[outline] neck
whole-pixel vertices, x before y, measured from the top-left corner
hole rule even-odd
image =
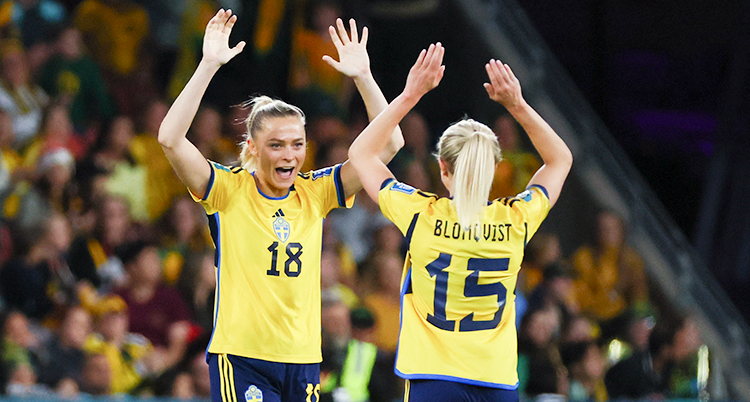
[[[269,197],[278,198],[286,196],[289,192],[289,188],[279,189],[275,189],[268,185],[268,182],[259,176],[258,171],[256,171],[253,175],[257,186],[260,191],[265,195]]]

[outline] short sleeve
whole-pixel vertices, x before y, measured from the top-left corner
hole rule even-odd
[[[437,200],[437,196],[427,193],[421,191],[404,183],[399,182],[392,178],[388,178],[383,184],[379,193],[378,199],[381,210],[384,216],[394,223],[405,236],[408,231],[414,216],[423,210],[431,203]]]
[[[341,163],[337,165],[320,169],[312,172],[303,174],[303,178],[307,178],[306,185],[309,190],[310,196],[314,198],[317,205],[320,205],[322,214],[326,215],[330,210],[341,207],[349,208],[353,205],[354,199],[354,195],[346,199],[341,178]]]
[[[548,214],[551,208],[546,189],[538,185],[533,185],[528,187],[525,191],[509,199],[508,203],[512,209],[521,212],[528,226],[529,236],[533,235],[538,229]]]
[[[231,190],[236,188],[234,181],[236,175],[232,169],[242,169],[240,168],[231,168],[212,161],[208,161],[211,168],[211,175],[205,193],[200,195],[190,192],[192,198],[201,204],[209,215],[221,210],[226,206],[233,192]]]

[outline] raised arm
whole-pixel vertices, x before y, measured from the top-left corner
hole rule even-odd
[[[368,27],[363,27],[361,39],[359,37],[355,19],[349,19],[350,33],[347,33],[344,23],[341,19],[337,19],[337,27],[329,26],[329,33],[336,48],[339,58],[339,62],[327,55],[322,58],[334,68],[346,75],[353,78],[355,84],[364,102],[370,121],[388,106],[388,102],[374,79],[370,67],[370,62],[366,47],[368,36]],[[400,129],[397,125],[392,131],[390,140],[379,155],[381,161],[387,164],[404,145],[404,140]],[[350,164],[345,162],[341,171],[342,182],[347,197],[359,191],[363,186]]]
[[[404,90],[374,119],[370,123],[354,141],[349,150],[349,163],[357,174],[369,196],[377,203],[380,187],[385,180],[394,177],[383,161],[378,157],[388,142],[390,135],[404,116],[418,103],[422,96],[437,86],[445,73],[442,64],[444,50],[441,43],[430,45],[429,50],[423,50],[410,70]]]
[[[178,176],[193,194],[201,197],[205,193],[210,177],[211,171],[208,162],[200,152],[186,137],[189,128],[200,104],[202,98],[211,80],[220,67],[242,51],[245,43],[241,42],[231,49],[228,44],[229,35],[237,18],[230,10],[220,9],[217,13],[209,22],[205,32],[203,46],[203,56],[195,72],[169,110],[161,124],[158,135],[158,139],[166,155]]]
[[[531,179],[529,185],[539,185],[547,189],[550,205],[554,205],[558,198],[565,180],[571,168],[573,160],[571,152],[565,143],[549,125],[533,108],[528,105],[522,95],[520,84],[509,66],[497,60],[492,60],[485,66],[490,82],[483,84],[490,98],[502,104],[525,130],[544,163]]]

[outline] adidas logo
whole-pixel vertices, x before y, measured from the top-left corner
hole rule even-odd
[[[282,210],[280,209],[278,209],[272,217],[281,217],[285,216]]]

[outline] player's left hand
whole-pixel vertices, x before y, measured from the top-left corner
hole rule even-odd
[[[437,86],[444,76],[445,67],[442,63],[445,50],[441,43],[439,42],[430,45],[428,49],[423,49],[420,53],[417,60],[410,70],[408,75],[406,84],[403,93],[409,96],[415,96],[419,98]]]
[[[504,106],[509,109],[519,105],[524,102],[522,95],[520,83],[508,65],[501,62],[502,61],[492,59],[485,66],[490,82],[483,84],[487,92],[491,99],[502,104]]]
[[[337,28],[329,26],[329,33],[339,56],[339,60],[337,61],[328,55],[323,56],[323,60],[337,70],[346,75],[353,78],[357,78],[370,73],[370,62],[366,47],[368,36],[368,27],[363,27],[361,39],[359,36],[355,19],[349,19],[350,31],[348,34],[343,22],[339,17],[336,22]]]

